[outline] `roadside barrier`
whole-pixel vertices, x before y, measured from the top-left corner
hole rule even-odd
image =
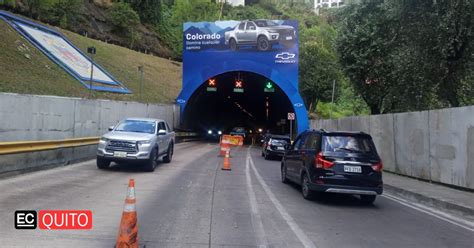
[[[221,136],[220,145],[220,149],[219,156],[225,156],[227,149],[230,153],[230,147],[233,146],[242,146],[243,144],[243,137],[241,136],[223,135]]]
[[[48,150],[64,148],[76,147],[89,145],[93,145],[98,143],[100,137],[85,137],[83,138],[78,138],[59,140],[32,141],[26,141],[4,142],[0,142],[0,155],[7,154],[30,152]]]
[[[228,149],[225,154],[222,170],[226,170],[230,171],[231,170],[230,155],[230,149]]]
[[[116,243],[116,248],[138,248],[139,243],[138,234],[138,228],[136,207],[135,190],[135,184],[134,179],[130,179],[127,191],[127,194],[120,224],[119,231]]]
[[[4,142],[0,142],[0,155],[9,154],[21,153],[32,152],[57,149],[77,147],[90,145],[94,145],[98,144],[100,137],[84,137],[82,138],[75,138],[59,140],[30,141],[20,141]],[[178,132],[176,134],[176,138],[186,138],[199,137],[199,134],[195,133]]]

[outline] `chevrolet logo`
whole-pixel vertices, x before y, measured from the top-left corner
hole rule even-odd
[[[280,53],[275,56],[276,59],[281,59],[285,60],[292,59],[295,57],[295,54],[286,52],[282,52],[284,53]]]

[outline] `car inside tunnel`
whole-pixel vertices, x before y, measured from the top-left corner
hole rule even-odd
[[[294,112],[291,102],[283,90],[279,88],[277,84],[264,76],[255,73],[238,71],[224,73],[209,79],[200,86],[192,95],[189,99],[183,112],[182,121],[182,126],[187,129],[204,134],[210,130],[217,131],[227,134],[235,127],[244,127],[247,133],[267,132],[278,134],[290,134],[290,124],[287,118],[288,112]],[[296,125],[293,122],[293,134]]]

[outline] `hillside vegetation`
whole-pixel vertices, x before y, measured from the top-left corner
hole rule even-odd
[[[380,114],[474,105],[474,57],[473,18],[474,0],[405,1],[391,0],[345,0],[343,8],[321,9],[316,15],[310,0],[247,0],[245,6],[233,6],[213,0],[163,0],[157,1],[127,0],[0,0],[0,7],[86,36],[178,61],[182,60],[183,23],[216,20],[295,19],[299,21],[299,90],[312,118],[341,117],[351,115]],[[121,59],[112,64],[106,50],[97,59],[121,80],[130,83],[130,88],[135,89],[138,75],[135,70],[137,61],[143,63],[139,54],[133,58],[122,54]],[[81,41],[75,40],[84,50],[88,43],[82,45]],[[128,72],[122,72],[123,67],[130,68]]]
[[[140,101],[140,75],[138,71],[138,65],[144,65],[144,88],[142,101],[153,103],[169,103],[174,101],[178,94],[181,87],[181,64],[165,59],[141,53],[122,47],[87,38],[65,30],[59,30],[69,38],[81,51],[86,51],[88,46],[95,46],[97,50],[95,60],[134,93],[128,95],[97,92],[93,92],[92,97],[88,90],[75,79],[50,60],[3,21],[0,21],[0,32],[3,38],[0,44],[0,92],[65,96],[84,97],[118,100]]]

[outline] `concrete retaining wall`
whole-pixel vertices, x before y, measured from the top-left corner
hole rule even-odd
[[[385,170],[422,179],[466,188],[474,189],[474,106],[466,107],[394,114],[377,115],[360,117],[350,117],[337,120],[315,120],[311,121],[311,127],[315,129],[323,128],[327,130],[363,131],[371,134],[376,145],[378,151],[384,162]]]
[[[97,136],[107,132],[108,127],[115,124],[120,120],[127,117],[144,117],[165,119],[170,125],[175,126],[179,125],[179,107],[174,105],[146,104],[134,102],[111,101],[105,100],[94,100],[49,96],[25,95],[0,93],[0,142],[9,141],[51,140]],[[29,153],[6,155],[0,155],[0,174],[18,173],[25,170],[35,170],[44,166],[64,165],[69,163],[94,157],[96,146],[84,146],[86,147],[71,148]]]

